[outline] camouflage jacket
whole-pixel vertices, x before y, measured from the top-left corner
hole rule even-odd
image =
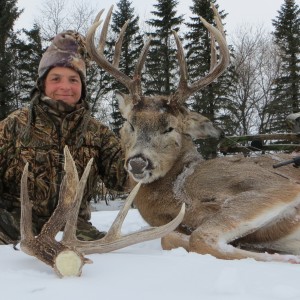
[[[49,104],[38,97],[37,103],[30,108],[26,108],[15,111],[0,123],[0,207],[12,212],[20,214],[20,181],[25,164],[29,161],[29,177],[28,182],[29,196],[33,204],[33,221],[42,222],[39,227],[46,221],[53,212],[58,202],[59,189],[63,174],[63,153],[64,145],[68,146],[73,157],[80,177],[89,161],[93,156],[94,160],[80,210],[80,216],[87,221],[90,217],[89,204],[96,181],[100,178],[109,189],[122,190],[126,177],[126,173],[123,166],[123,155],[117,138],[108,128],[90,116],[89,112],[85,103],[70,112],[64,111],[63,116]],[[60,102],[49,100],[56,103]]]

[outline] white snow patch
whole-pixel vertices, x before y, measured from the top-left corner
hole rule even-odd
[[[208,255],[202,255],[186,252],[182,248],[170,251],[162,251],[159,239],[131,246],[111,253],[89,255],[88,257],[93,260],[93,264],[84,266],[82,276],[77,278],[58,278],[52,269],[35,258],[27,255],[21,251],[16,251],[10,246],[0,246],[0,266],[1,300],[54,300],[63,300],[67,299],[78,300],[86,299],[131,300],[163,300],[167,299],[178,300],[186,299],[193,300],[287,300],[300,299],[300,289],[299,285],[300,271],[300,266],[296,264],[269,262],[258,262],[252,259],[238,260],[221,260]],[[118,211],[98,211],[92,213],[92,223],[102,230],[107,230],[115,217]],[[124,224],[123,232],[131,232],[148,226],[142,219],[137,210],[131,208]]]

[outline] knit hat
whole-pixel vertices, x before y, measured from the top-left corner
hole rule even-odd
[[[40,62],[38,69],[38,83],[45,78],[45,76],[51,68],[56,67],[69,67],[73,69],[79,73],[83,86],[83,93],[82,97],[85,98],[86,92],[86,87],[85,83],[86,77],[86,65],[88,60],[88,56],[85,44],[85,38],[81,35],[74,31],[69,30],[56,35],[53,39],[51,45],[47,49],[43,55]]]

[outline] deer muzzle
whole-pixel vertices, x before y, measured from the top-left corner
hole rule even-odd
[[[152,169],[150,161],[142,156],[134,156],[136,157],[129,158],[127,161],[127,170],[133,175],[135,179],[140,180],[144,178],[149,172]]]

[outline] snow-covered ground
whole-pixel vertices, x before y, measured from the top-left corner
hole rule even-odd
[[[263,300],[300,299],[300,266],[286,263],[267,262],[257,262],[251,259],[230,261],[220,260],[208,255],[201,255],[193,253],[188,253],[182,249],[167,251],[161,249],[159,240],[154,240],[125,248],[111,253],[89,255],[88,257],[93,260],[93,264],[85,266],[81,277],[59,279],[51,268],[34,258],[27,255],[20,251],[16,251],[10,246],[0,246],[0,300],[7,300],[61,300],[93,299],[106,300],[201,300]],[[107,207],[103,206],[106,211],[95,211],[92,215],[92,223],[102,230],[107,230],[118,212],[114,208],[110,201],[111,206]],[[124,233],[139,230],[147,225],[141,218],[137,210],[131,209],[125,221],[123,228]]]

